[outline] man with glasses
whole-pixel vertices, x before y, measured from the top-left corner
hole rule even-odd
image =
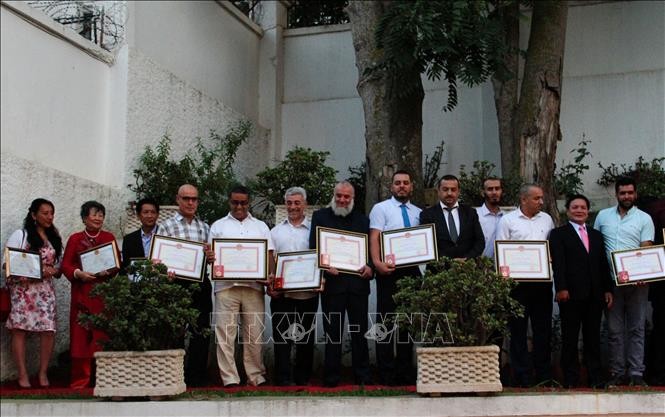
[[[206,223],[196,216],[199,201],[197,188],[190,184],[184,184],[179,188],[176,200],[178,207],[178,212],[172,217],[160,224],[156,234],[198,242],[207,242],[210,228]],[[195,332],[190,339],[187,351],[187,360],[185,374],[185,378],[187,386],[203,386],[207,384],[207,371],[208,349],[210,341],[209,336],[204,336],[199,332]],[[212,310],[211,283],[207,275],[202,282],[198,283],[178,279],[177,283],[184,286],[199,285],[200,290],[194,293],[191,305],[198,310],[197,326],[200,331],[210,325],[209,317]],[[208,263],[212,263],[215,257],[208,247],[206,254]]]
[[[242,327],[243,361],[248,384],[254,386],[264,385],[266,372],[262,359],[262,332],[264,328],[264,316],[265,310],[263,286],[257,282],[245,281],[216,281],[215,286],[215,327],[217,360],[224,387],[235,387],[241,383],[235,360],[235,342],[237,335],[239,320]],[[236,186],[229,192],[229,214],[218,220],[211,226],[209,242],[216,238],[245,239],[266,239],[268,244],[270,272],[273,270],[273,246],[269,228],[265,223],[253,217],[249,212],[250,190],[243,186]],[[238,316],[242,311],[242,317]]]

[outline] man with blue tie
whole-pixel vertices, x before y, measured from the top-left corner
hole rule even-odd
[[[602,312],[605,307],[611,308],[613,298],[612,294],[613,286],[608,264],[605,257],[603,236],[600,232],[585,224],[589,216],[589,201],[585,196],[578,194],[568,198],[566,205],[568,223],[551,231],[549,237],[550,248],[556,293],[555,298],[559,305],[562,333],[562,345],[561,364],[564,374],[564,385],[568,388],[574,388],[579,384],[578,343],[580,327],[583,335],[583,359],[587,370],[590,387],[603,387],[600,359],[600,329]]]
[[[371,258],[376,270],[377,302],[377,314],[375,325],[384,325],[392,327],[386,319],[395,313],[396,306],[393,296],[397,290],[397,281],[406,276],[420,276],[421,272],[417,266],[406,267],[397,269],[391,264],[382,262],[381,255],[381,232],[419,225],[419,217],[421,210],[410,202],[413,191],[413,185],[410,174],[406,171],[400,170],[393,174],[390,189],[392,197],[374,205],[369,215],[370,223],[369,240]],[[377,365],[381,382],[387,385],[409,385],[415,383],[415,376],[412,365],[412,347],[407,332],[394,331],[389,333],[386,337],[376,337]]]

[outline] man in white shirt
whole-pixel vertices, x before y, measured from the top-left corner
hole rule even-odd
[[[222,382],[226,388],[240,385],[240,379],[235,361],[235,341],[237,336],[239,313],[243,312],[240,318],[243,348],[243,361],[248,385],[258,386],[266,384],[265,369],[262,359],[262,331],[264,327],[264,315],[265,311],[263,286],[257,282],[239,281],[217,281],[214,286],[215,296],[215,331],[217,347],[217,358]],[[266,239],[268,243],[269,257],[268,262],[271,272],[274,264],[272,260],[273,246],[268,226],[263,222],[255,218],[249,212],[250,190],[243,186],[235,186],[229,194],[229,202],[230,210],[227,216],[214,222],[210,229],[210,243],[216,238],[247,239]]]
[[[274,344],[274,372],[275,384],[279,386],[298,385],[307,385],[311,376],[313,365],[313,358],[315,335],[312,330],[319,303],[319,293],[311,290],[300,291],[274,295],[271,299],[270,303]],[[287,208],[287,218],[275,226],[271,231],[271,235],[276,253],[292,252],[309,250],[310,221],[306,218],[304,213],[307,206],[307,195],[305,189],[298,187],[291,187],[285,193],[285,204]],[[296,340],[283,336],[289,334],[290,326],[301,326],[304,334]],[[291,365],[291,353],[294,342],[296,347],[295,365],[292,372]]]
[[[548,282],[522,282],[515,287],[510,295],[524,306],[524,317],[509,319],[510,339],[510,361],[514,379],[513,383],[517,386],[529,386],[533,384],[527,344],[527,327],[530,318],[533,334],[533,354],[532,360],[536,378],[535,384],[551,382],[551,368],[550,347],[553,299],[552,284]],[[504,215],[497,225],[496,240],[547,240],[549,233],[554,227],[553,221],[549,215],[541,211],[544,204],[542,187],[534,184],[525,184],[520,189],[520,206],[515,210]]]
[[[419,218],[421,210],[410,202],[413,191],[413,185],[410,174],[405,171],[398,171],[393,174],[390,190],[393,197],[374,205],[369,215],[370,222],[369,241],[371,258],[376,271],[377,303],[377,316],[374,324],[392,326],[387,319],[395,313],[396,304],[392,296],[397,292],[397,281],[401,278],[408,276],[421,276],[418,266],[396,269],[394,265],[381,262],[381,232],[420,225]],[[408,332],[393,331],[388,333],[388,337],[376,340],[377,365],[381,382],[387,385],[411,385],[416,380],[412,365],[412,352],[413,344],[409,342]],[[394,350],[395,342],[397,351],[396,356]]]
[[[496,234],[496,229],[497,225],[504,213],[500,210],[500,205],[503,194],[501,178],[491,177],[483,180],[483,190],[484,202],[481,207],[476,208],[485,240],[485,247],[482,255],[494,260],[494,245]]]

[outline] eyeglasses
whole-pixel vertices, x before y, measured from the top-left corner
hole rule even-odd
[[[230,204],[236,206],[247,206],[249,205],[249,201],[247,200],[242,201],[236,200],[229,200]]]
[[[198,197],[180,196],[179,197],[180,199],[186,202],[196,202],[198,201]]]

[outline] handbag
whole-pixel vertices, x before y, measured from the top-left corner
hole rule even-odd
[[[11,311],[11,297],[9,288],[6,286],[0,288],[0,322],[3,322],[7,320]],[[21,248],[24,248],[26,235],[25,230],[23,230],[22,240],[21,244]]]
[[[10,292],[8,287],[2,287],[0,290],[0,321],[5,322],[9,316],[11,309],[11,301]]]

